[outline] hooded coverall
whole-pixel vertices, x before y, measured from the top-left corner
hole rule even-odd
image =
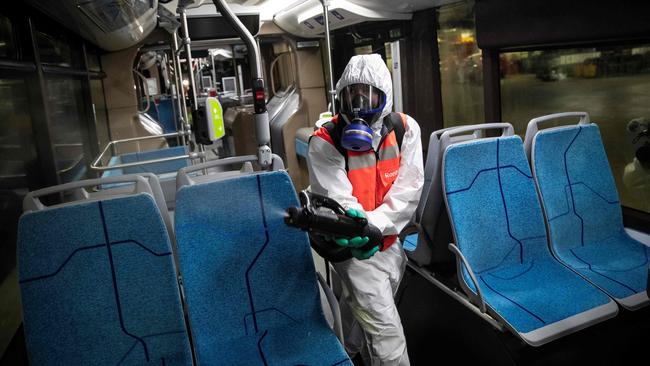
[[[371,365],[409,365],[406,343],[400,318],[394,300],[394,296],[403,275],[407,260],[399,241],[367,260],[350,259],[333,265],[343,284],[343,303],[341,307],[346,349],[351,356],[361,351],[364,336]],[[382,204],[371,211],[365,212],[353,193],[353,188],[346,171],[345,159],[332,144],[314,135],[309,141],[308,161],[311,189],[314,193],[325,195],[336,200],[347,209],[354,209],[364,212],[370,223],[378,227],[385,236],[398,234],[410,220],[417,206],[424,182],[422,148],[419,126],[413,118],[407,116],[407,122],[400,152],[400,163],[397,177],[383,199]],[[337,94],[348,85],[360,83],[368,84],[383,91],[386,96],[386,104],[379,119],[372,124],[373,136],[373,148],[377,151],[381,138],[382,119],[392,111],[392,78],[384,62],[378,54],[352,57],[336,86]]]

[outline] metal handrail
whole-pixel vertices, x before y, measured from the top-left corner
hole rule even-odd
[[[129,163],[124,163],[108,166],[101,165],[101,162],[104,156],[109,149],[119,144],[133,142],[142,141],[160,138],[165,138],[189,135],[192,132],[186,131],[188,132],[177,132],[151,136],[146,136],[110,141],[95,160],[94,160],[90,166],[91,169],[99,171],[104,171],[145,165],[185,159],[194,159],[199,158],[204,154],[198,153],[191,153],[177,156],[161,158]]]
[[[274,95],[276,94],[275,83],[274,77],[273,74],[273,70],[275,66],[280,59],[281,57],[292,54],[292,51],[288,51],[279,54],[273,59],[270,65],[270,83],[271,89]],[[291,85],[295,84],[295,80],[293,80],[293,84]]]

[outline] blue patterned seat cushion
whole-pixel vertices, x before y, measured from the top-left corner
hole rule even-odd
[[[473,268],[487,304],[518,333],[528,333],[610,303],[610,298],[554,259],[548,248],[545,226],[535,187],[520,138],[515,136],[502,138],[482,139],[449,146],[445,154],[443,167],[444,189],[458,246]],[[477,292],[467,272],[463,270],[462,278],[469,291]],[[581,323],[577,322],[573,325],[578,328]]]
[[[643,296],[647,286],[649,248],[631,238],[624,230],[619,198],[598,128],[595,124],[556,128],[540,131],[534,139],[532,162],[548,220],[552,249],[559,259],[598,286],[610,295],[625,304],[625,299],[641,294],[634,303],[627,306],[635,307],[648,302],[647,296]]]
[[[21,218],[19,226],[19,270],[25,334],[31,364],[91,365],[142,364],[191,365],[192,361],[168,235],[157,207],[149,194],[139,195],[78,204],[28,213]]]
[[[285,208],[299,204],[293,187],[286,172],[272,172],[183,187],[178,191],[175,224],[183,278],[198,360],[203,364],[278,365],[330,365],[349,362],[347,355],[327,324],[322,312],[311,251],[306,233],[287,226],[283,219]]]

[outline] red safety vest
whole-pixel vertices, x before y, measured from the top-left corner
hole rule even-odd
[[[319,129],[312,135],[321,138],[336,147],[339,152],[345,158],[347,175],[353,189],[353,195],[362,206],[365,211],[372,211],[383,203],[384,198],[399,174],[400,162],[400,148],[406,126],[406,115],[401,113],[391,113],[383,119],[382,136],[378,151],[371,149],[365,152],[357,152],[344,149],[340,144],[342,126],[338,124],[338,115]],[[383,246],[379,250],[386,250],[396,241],[397,235],[384,236]]]

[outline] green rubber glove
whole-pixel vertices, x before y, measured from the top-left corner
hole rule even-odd
[[[379,252],[379,246],[376,246],[371,249],[367,251],[364,251],[360,249],[354,248],[351,249],[351,252],[354,257],[359,260],[364,260],[368,259],[374,255],[378,250]]]
[[[354,218],[365,218],[365,216],[363,212],[359,210],[353,209],[349,209],[346,211],[346,215],[349,217]]]
[[[339,246],[355,248],[361,247],[368,243],[369,239],[367,236],[362,237],[358,236],[350,238],[338,238],[334,240]]]
[[[368,243],[369,238],[365,236],[364,237],[357,236],[353,237],[344,237],[338,238],[334,240],[338,245],[346,247],[356,248],[361,247]],[[349,209],[345,212],[347,216],[353,218],[365,218],[364,214],[360,211],[355,209]]]

